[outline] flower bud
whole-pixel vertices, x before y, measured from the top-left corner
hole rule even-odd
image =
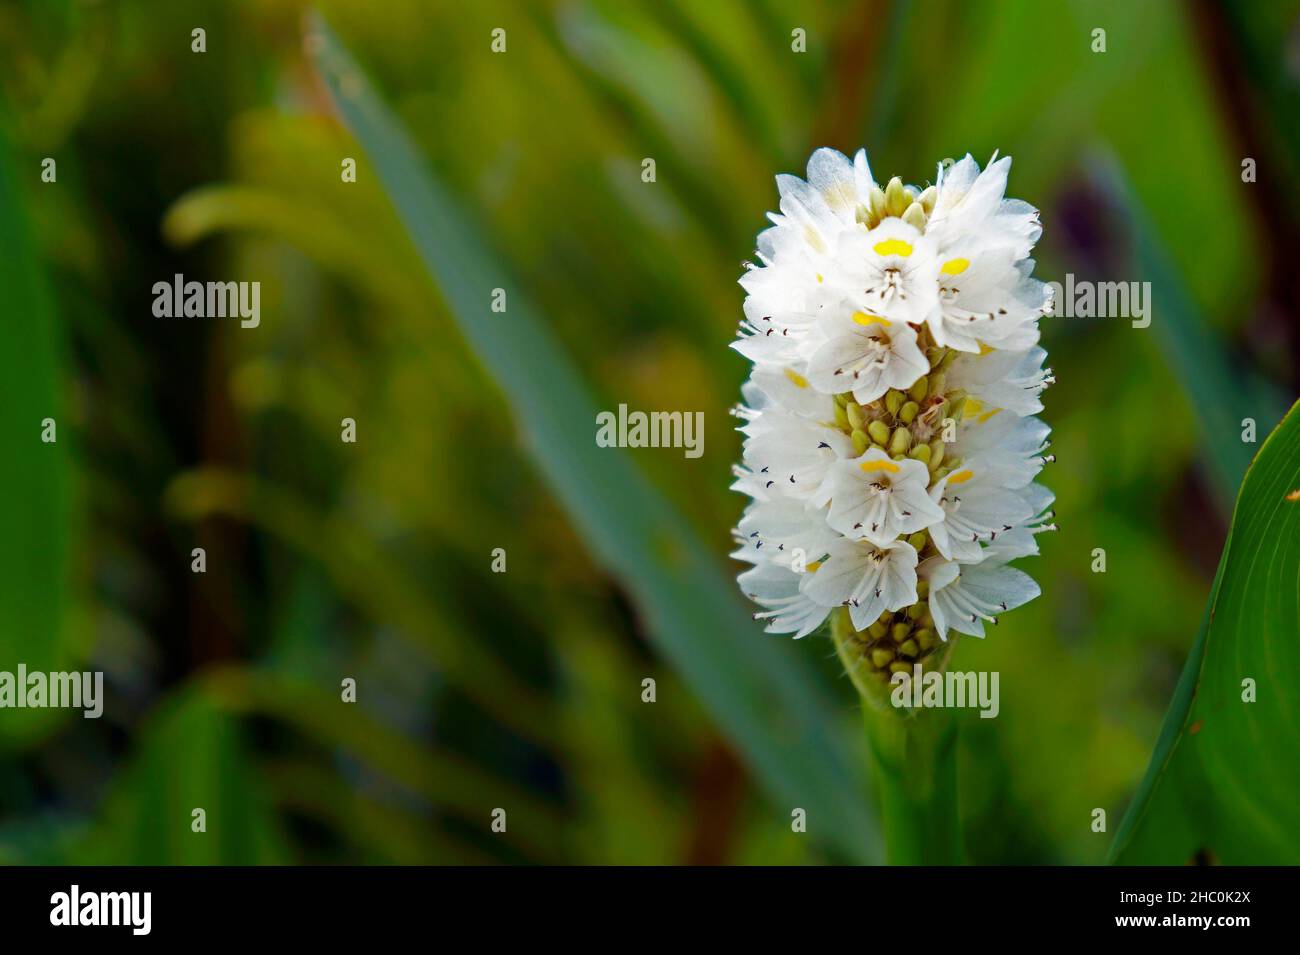
[[[910,202],[900,177],[893,177],[889,181],[885,190],[886,211],[889,216],[901,216]]]

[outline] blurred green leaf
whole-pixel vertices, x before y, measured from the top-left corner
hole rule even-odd
[[[447,837],[432,825],[431,813],[411,811],[383,792],[377,798],[338,773],[333,766],[326,768],[304,760],[282,760],[263,766],[261,772],[281,807],[292,810],[343,835],[348,840],[349,852],[342,858],[348,862],[359,860],[362,864],[407,865],[491,864],[493,859],[490,855]]]
[[[1182,383],[1200,425],[1203,453],[1226,508],[1250,463],[1254,445],[1241,440],[1243,420],[1248,417],[1259,423],[1274,420],[1282,411],[1278,398],[1264,385],[1232,363],[1219,336],[1194,303],[1165,246],[1149,220],[1143,204],[1113,161],[1100,158],[1096,164],[1099,178],[1112,195],[1117,196],[1116,209],[1121,212],[1126,233],[1132,236],[1138,274],[1151,283],[1148,317]]]
[[[755,80],[763,75],[755,69],[759,64],[737,56],[726,47],[742,44],[741,49],[761,48],[773,39],[782,42],[782,34],[766,37],[759,31],[750,5],[729,0],[717,0],[710,4],[691,4],[674,0],[668,3],[647,4],[647,12],[662,24],[669,35],[678,41],[709,78],[753,150],[763,162],[770,164],[781,158],[782,150],[780,103],[773,102],[777,97],[764,97]]]
[[[857,861],[879,861],[881,840],[866,804],[867,790],[804,663],[805,648],[762,636],[747,617],[732,582],[720,571],[713,555],[619,450],[598,448],[594,440],[597,407],[543,323],[456,202],[428,172],[406,134],[323,21],[315,19],[307,42],[342,114],[368,154],[466,338],[509,398],[509,408],[548,482],[575,521],[597,558],[627,589],[645,617],[646,629],[667,659],[677,666],[783,808],[806,808],[812,833],[818,833]],[[508,313],[496,314],[488,309],[493,287],[508,289]]]
[[[383,254],[382,236],[358,236],[359,226],[330,209],[313,208],[301,200],[285,198],[269,189],[244,186],[206,186],[187,193],[169,211],[163,223],[164,232],[172,242],[184,246],[221,230],[239,229],[275,235],[310,253],[319,263],[341,275],[354,277],[376,300],[396,308],[421,300],[422,287],[411,281],[401,267]]]
[[[62,361],[60,336],[44,273],[28,227],[15,157],[9,149],[5,116],[0,116],[0,229],[0,283],[7,315],[5,344],[0,350],[0,428],[7,450],[0,492],[0,527],[5,535],[0,561],[0,669],[12,671],[22,662],[32,671],[64,670],[75,654],[67,618],[70,601],[70,554],[74,545],[71,470],[69,464],[72,420],[65,414],[61,394]],[[20,735],[63,715],[56,710],[9,710],[0,725],[0,736]],[[43,422],[48,417],[57,424],[57,443],[43,443]],[[29,160],[22,176],[33,183],[39,179],[40,165]]]
[[[485,826],[492,806],[507,806],[514,825],[508,828],[509,839],[540,862],[561,859],[566,831],[565,820],[556,808],[509,781],[504,781],[451,754],[430,748],[392,729],[331,693],[296,677],[270,671],[226,668],[208,674],[203,685],[209,697],[224,710],[267,715],[294,727],[315,740],[341,748],[446,811],[471,824]]]
[[[1300,402],[1262,445],[1244,480],[1203,623],[1180,680],[1148,771],[1117,832],[1110,858],[1122,864],[1182,864],[1202,850],[1224,864],[1297,864],[1300,860],[1300,760],[1300,689],[1293,678],[1300,670]],[[1250,679],[1256,699],[1246,702],[1245,681]]]
[[[248,761],[238,720],[218,707],[192,684],[160,706],[141,735],[131,766],[117,776],[104,804],[100,827],[90,841],[83,860],[94,864],[147,865],[282,864],[290,859],[260,778]],[[206,832],[192,831],[194,809],[204,809]]]
[[[253,477],[212,468],[187,471],[170,484],[164,501],[169,510],[192,521],[215,514],[228,514],[252,521],[319,562],[341,594],[367,610],[374,619],[392,622],[405,640],[455,680],[468,697],[521,736],[545,748],[557,746],[551,706],[478,641],[465,639],[448,624],[449,612],[441,592],[422,588],[359,528],[342,519],[317,512],[291,492]]]
[[[576,821],[577,837],[585,857],[590,863],[610,865],[670,865],[683,863],[688,839],[689,820],[682,805],[664,779],[646,769],[645,723],[637,709],[644,706],[638,695],[627,693],[628,686],[638,686],[645,667],[630,659],[625,645],[615,642],[577,613],[555,623],[559,646],[572,747],[566,775],[581,809]],[[655,706],[670,714],[673,702],[667,699]],[[637,826],[625,825],[630,814],[642,822]]]

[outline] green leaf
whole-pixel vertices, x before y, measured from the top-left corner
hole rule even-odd
[[[363,762],[469,824],[480,824],[487,816],[483,796],[489,794],[488,805],[510,806],[510,818],[520,824],[511,828],[510,840],[537,861],[551,861],[561,858],[567,823],[557,810],[529,792],[492,775],[451,754],[412,741],[361,710],[339,701],[339,696],[298,677],[272,670],[253,670],[231,667],[207,672],[201,685],[206,698],[224,712],[253,714],[275,718],[319,742],[345,749]]]
[[[0,265],[0,283],[7,315],[4,346],[0,349],[0,432],[7,452],[0,482],[0,525],[5,537],[0,556],[0,670],[12,671],[22,662],[32,671],[65,670],[76,653],[66,615],[69,604],[73,515],[70,458],[71,420],[62,412],[61,389],[62,346],[50,295],[24,212],[25,199],[19,186],[19,172],[6,137],[6,124],[0,116]],[[21,735],[66,715],[54,710],[12,710],[0,724],[0,736]],[[43,420],[55,419],[57,442],[42,442]],[[21,175],[36,183],[40,166],[31,160]]]
[[[117,776],[106,799],[100,825],[78,859],[92,864],[151,865],[279,864],[288,861],[288,853],[268,798],[248,758],[239,721],[190,684],[152,713],[129,768]],[[206,831],[193,831],[195,809],[204,809]]]
[[[542,473],[600,563],[624,586],[643,615],[645,628],[665,658],[680,671],[781,807],[776,823],[797,806],[808,811],[809,828],[855,860],[875,863],[881,856],[881,839],[866,804],[867,788],[854,763],[835,714],[819,696],[806,661],[810,647],[763,636],[749,618],[732,581],[721,570],[715,558],[723,543],[707,548],[622,451],[595,445],[597,407],[570,361],[472,221],[430,173],[406,133],[324,22],[315,18],[307,43],[344,119],[369,157],[465,338],[506,395],[512,415]],[[500,315],[489,310],[493,288],[507,289],[509,311]]]
[[[338,594],[366,610],[375,619],[393,623],[414,648],[456,681],[469,698],[521,736],[549,749],[557,745],[548,704],[477,642],[461,640],[445,622],[448,611],[427,590],[423,590],[368,537],[342,519],[319,513],[292,493],[269,482],[215,468],[200,468],[182,474],[169,487],[164,500],[169,512],[193,521],[219,513],[251,521],[320,563],[336,585]]]
[[[1300,864],[1300,699],[1300,472],[1300,407],[1297,403],[1261,447],[1245,477],[1202,624],[1174,696],[1150,766],[1116,834],[1110,860],[1125,864],[1184,864],[1197,853],[1226,864]]]
[[[1284,406],[1273,391],[1231,363],[1229,351],[1195,303],[1137,194],[1114,161],[1099,154],[1094,163],[1099,181],[1116,197],[1115,210],[1121,214],[1123,229],[1133,237],[1136,272],[1151,284],[1148,318],[1182,384],[1201,429],[1202,450],[1225,511],[1249,464],[1253,446],[1241,440],[1244,419],[1251,418],[1257,422],[1269,422],[1278,416]]]

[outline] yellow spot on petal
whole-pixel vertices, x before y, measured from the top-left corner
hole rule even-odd
[[[827,252],[827,248],[818,232],[810,226],[806,226],[804,232],[805,241],[817,251],[824,254]]]
[[[974,476],[974,472],[969,469],[964,469],[949,475],[948,482],[949,485],[963,483],[970,480]]]
[[[877,471],[885,471],[889,473],[897,473],[900,469],[898,464],[891,460],[885,459],[866,461],[861,463],[860,467],[864,472],[871,473]]]
[[[847,183],[839,183],[823,191],[823,196],[828,205],[835,210],[846,208],[856,200],[856,190]]]
[[[964,258],[954,258],[945,263],[941,268],[941,274],[953,276],[961,274],[969,267],[970,263],[968,259]]]
[[[800,388],[807,388],[809,384],[807,380],[801,375],[791,369],[785,369],[784,374],[793,384]]]
[[[811,573],[815,572],[821,565],[821,561],[814,561],[808,563],[805,568],[806,572]]]
[[[868,314],[864,312],[858,311],[851,316],[853,321],[858,324],[864,326],[869,326],[873,324],[880,324],[886,326],[890,326],[891,322],[883,317],[876,315]]]
[[[980,342],[979,344],[980,348],[979,355],[984,356],[994,351],[994,348],[984,343]]]
[[[985,422],[1002,410],[999,408],[992,408],[985,411],[985,405],[977,399],[971,397],[967,397],[963,406],[963,415],[972,418],[981,423]]]
[[[816,273],[816,279],[818,283],[824,283],[824,276],[820,273]]]
[[[894,255],[902,257],[907,257],[911,255],[913,251],[912,244],[900,239],[887,239],[879,242],[874,245],[874,250],[878,255],[885,256]]]

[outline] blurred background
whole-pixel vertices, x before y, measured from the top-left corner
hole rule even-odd
[[[283,0],[5,0],[0,5],[0,415],[7,454],[0,480],[0,670],[104,670],[105,717],[55,710],[0,710],[0,863],[822,863],[856,859],[851,834],[825,825],[792,834],[789,805],[760,782],[704,693],[649,639],[641,610],[608,572],[539,474],[512,409],[459,333],[380,183],[340,120],[303,44],[305,4]],[[740,444],[730,416],[747,364],[727,347],[741,314],[737,279],[776,196],[775,173],[801,173],[813,147],[866,148],[876,177],[926,185],[944,157],[1013,155],[1010,192],[1043,210],[1038,278],[1152,282],[1153,322],[1144,330],[1117,319],[1045,319],[1043,340],[1059,382],[1044,397],[1058,462],[1046,470],[1062,528],[1026,566],[1044,592],[983,642],[962,642],[954,666],[1001,672],[1000,718],[963,717],[959,766],[968,858],[979,863],[1101,863],[1110,840],[1089,827],[1094,806],[1118,819],[1144,770],[1210,587],[1237,484],[1256,446],[1241,441],[1242,418],[1255,418],[1261,442],[1297,392],[1300,324],[1293,256],[1300,240],[1300,2],[605,0],[468,3],[340,0],[317,5],[405,125],[434,173],[490,238],[492,249],[605,407],[705,411],[705,455],[641,449],[629,455],[689,524],[723,575],[742,498],[727,489]],[[191,280],[260,280],[262,324],[154,318],[152,285],[179,273]],[[823,634],[798,643],[763,635],[755,623],[751,638],[804,670],[858,766],[857,701]],[[58,420],[57,446],[38,442],[44,417]],[[341,184],[341,158],[358,158],[358,182]],[[206,808],[208,833],[190,833],[191,808]],[[340,442],[341,418],[357,420],[357,444]],[[509,810],[506,833],[488,829],[495,807]],[[57,159],[57,182],[41,182],[43,158]],[[206,549],[207,573],[190,571],[194,547]],[[345,678],[357,680],[357,703],[339,700]],[[506,29],[506,53],[491,52],[492,29]],[[194,28],[206,29],[206,53],[191,52]],[[643,158],[656,159],[656,182],[641,181]],[[656,703],[641,702],[644,678],[656,680]]]

